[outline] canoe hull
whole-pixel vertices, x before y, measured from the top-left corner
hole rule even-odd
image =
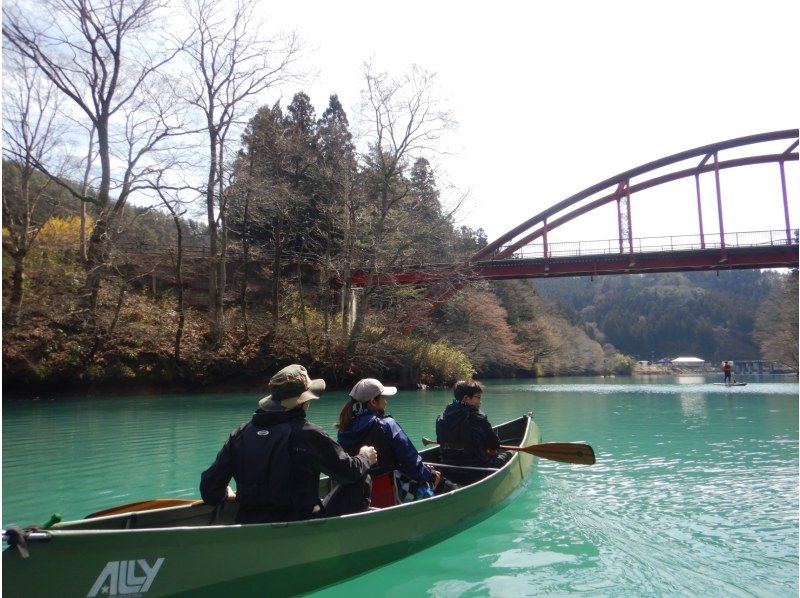
[[[443,540],[495,513],[519,490],[534,461],[532,456],[518,451],[507,466],[478,483],[441,496],[376,511],[326,519],[277,524],[168,527],[160,529],[103,530],[53,530],[51,541],[29,543],[30,557],[24,560],[15,549],[3,553],[3,590],[10,595],[104,596],[118,594],[149,596],[236,593],[277,596],[297,594],[337,582],[398,559]],[[523,445],[540,441],[538,426],[529,418],[524,418]],[[214,509],[206,505],[161,509],[165,512],[181,510],[208,517]]]

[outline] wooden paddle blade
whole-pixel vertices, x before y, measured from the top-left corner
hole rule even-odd
[[[590,465],[594,464],[596,460],[593,448],[589,445],[584,443],[553,442],[520,447],[502,445],[498,448],[504,450],[525,452],[539,457],[556,461],[577,464],[585,464]]]
[[[157,509],[178,506],[197,504],[202,502],[201,500],[187,499],[153,499],[135,502],[106,509],[87,515],[86,519],[127,513]]]

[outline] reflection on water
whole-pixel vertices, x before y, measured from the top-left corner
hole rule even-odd
[[[320,596],[517,596],[586,594],[592,596],[798,596],[798,387],[796,382],[758,383],[729,389],[701,381],[686,382],[672,378],[645,380],[615,379],[491,381],[484,392],[484,407],[494,424],[532,410],[546,441],[583,439],[593,445],[599,462],[588,468],[538,459],[528,487],[496,515],[442,543],[390,565],[314,594]],[[114,504],[156,497],[196,497],[198,478],[234,427],[246,419],[262,392],[248,394],[72,400],[5,404],[3,424],[3,524],[44,522],[55,510],[72,519]],[[421,435],[433,436],[435,417],[452,398],[450,391],[399,392],[388,407],[418,446]],[[330,432],[346,394],[333,392],[314,402],[310,418]]]
[[[677,384],[702,384],[706,382],[705,377],[696,375],[680,375],[675,378]]]
[[[496,559],[492,564],[493,568],[520,569],[527,570],[538,567],[548,567],[560,563],[574,563],[579,560],[576,555],[552,552],[550,551],[536,551],[528,549],[511,549],[497,555]]]
[[[680,394],[679,397],[682,411],[685,416],[697,416],[701,417],[705,416],[706,406],[706,400],[704,396],[700,394],[693,393],[691,394]]]

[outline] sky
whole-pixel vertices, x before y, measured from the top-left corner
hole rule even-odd
[[[332,93],[336,93],[349,113],[354,115],[363,85],[363,63],[369,60],[380,70],[399,77],[415,64],[435,73],[440,96],[459,124],[438,155],[430,157],[442,179],[443,199],[450,204],[466,193],[467,198],[457,217],[458,224],[486,230],[489,241],[550,206],[602,180],[645,163],[684,150],[745,135],[799,127],[800,117],[795,41],[800,5],[797,1],[682,0],[650,1],[555,0],[472,2],[447,0],[388,3],[347,0],[337,2],[296,1],[260,3],[267,30],[296,30],[304,42],[304,66],[317,73],[312,80],[280,90],[285,105],[300,88],[308,94],[320,115]],[[763,230],[784,227],[778,165],[722,173],[725,231]],[[695,184],[691,181],[632,198],[633,237],[697,233]],[[579,219],[550,240],[563,241],[613,238],[616,234],[616,212],[610,208]],[[786,164],[792,227],[798,227],[800,187],[797,162]],[[703,182],[703,217],[707,233],[718,228],[712,176]],[[789,144],[782,142],[768,151],[783,151]]]

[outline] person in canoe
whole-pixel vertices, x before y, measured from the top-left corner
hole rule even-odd
[[[733,369],[729,361],[724,361],[722,368],[724,375],[724,383],[731,383],[732,373]]]
[[[386,387],[377,379],[367,378],[361,380],[352,388],[349,399],[342,408],[337,425],[339,442],[350,455],[356,454],[364,445],[373,445],[378,453],[378,462],[369,472],[373,479],[373,501],[378,506],[389,506],[397,501],[408,502],[452,488],[452,484],[443,480],[440,471],[424,464],[422,458],[405,432],[392,416],[385,414],[385,410],[388,405],[386,397],[394,395],[397,391],[396,387]]]
[[[453,389],[454,399],[437,418],[436,425],[437,438],[443,462],[454,465],[498,468],[503,466],[512,455],[508,451],[499,452],[500,440],[485,415],[480,409],[482,400],[483,386],[480,382],[473,380],[456,382]]]
[[[362,446],[353,456],[349,455],[319,427],[305,420],[309,406],[326,387],[323,379],[311,380],[303,366],[294,363],[279,371],[269,381],[269,395],[261,399],[251,419],[232,432],[211,466],[201,474],[200,490],[204,503],[219,504],[228,498],[234,498],[240,504],[236,523],[256,523],[300,520],[321,517],[328,517],[368,510],[372,483],[366,472],[377,462],[377,454],[373,446]],[[339,486],[320,502],[318,494],[320,471],[339,482]],[[228,485],[231,479],[235,478],[237,488],[235,494]]]

